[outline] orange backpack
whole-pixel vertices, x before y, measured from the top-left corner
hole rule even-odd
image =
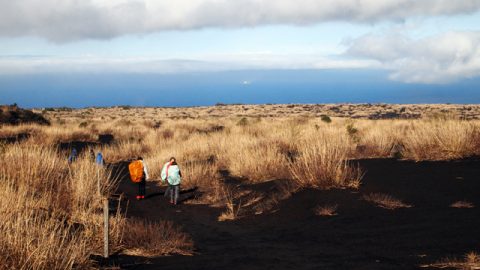
[[[129,168],[130,177],[132,182],[137,183],[141,182],[142,178],[143,178],[144,172],[143,164],[141,160],[136,160],[138,161],[133,161],[129,164],[128,168]]]

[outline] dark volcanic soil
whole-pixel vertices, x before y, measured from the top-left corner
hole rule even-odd
[[[448,162],[414,162],[383,159],[361,160],[359,165],[367,171],[360,190],[304,190],[279,203],[275,212],[266,214],[247,216],[235,221],[218,222],[217,218],[223,210],[203,205],[184,204],[173,208],[162,196],[156,196],[161,189],[150,184],[147,191],[154,195],[144,201],[131,200],[128,212],[129,218],[157,219],[172,220],[192,236],[196,249],[196,256],[182,256],[178,255],[149,259],[139,257],[119,256],[117,261],[125,267],[135,262],[134,269],[369,269],[415,269],[421,265],[431,263],[443,258],[454,256],[460,257],[470,251],[480,251],[480,180],[480,158]],[[388,194],[414,206],[410,208],[392,210],[383,209],[363,200],[361,196],[372,192]],[[315,216],[314,207],[324,204],[338,204],[338,215],[330,217]],[[131,199],[135,196],[136,187],[125,179],[118,188]],[[450,208],[451,203],[465,199],[476,206],[471,209]]]

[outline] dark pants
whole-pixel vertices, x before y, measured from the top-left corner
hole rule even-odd
[[[145,192],[146,188],[146,182],[144,178],[138,183],[139,190],[138,191],[138,196],[145,196],[146,190]]]
[[[164,193],[164,197],[167,197],[169,194],[171,189],[171,185],[169,183]]]
[[[174,204],[177,204],[178,200],[179,194],[180,185],[171,185],[170,188],[170,200],[173,201]]]

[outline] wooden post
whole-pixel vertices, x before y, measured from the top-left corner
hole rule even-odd
[[[101,195],[101,191],[100,180],[100,169],[97,164],[97,185],[98,195]]]
[[[109,258],[109,202],[107,197],[104,197],[103,202],[104,222],[104,258]]]

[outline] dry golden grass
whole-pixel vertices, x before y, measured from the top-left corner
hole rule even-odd
[[[363,199],[369,202],[371,202],[377,206],[386,209],[393,210],[401,208],[409,208],[413,206],[408,204],[407,204],[398,199],[395,198],[390,195],[386,194],[378,193],[371,193],[363,196]]]
[[[333,216],[337,215],[338,204],[329,204],[327,205],[321,205],[317,206],[314,210],[315,215],[322,216]]]
[[[436,263],[432,264],[425,265],[421,265],[421,267],[426,268],[437,268],[441,269],[448,268],[452,268],[462,270],[476,270],[480,269],[480,255],[477,254],[479,253],[474,252],[470,252],[466,254],[464,258],[460,260],[458,259],[452,259],[450,258],[444,259]]]
[[[418,161],[423,160],[445,160],[454,159],[471,156],[477,154],[479,150],[479,125],[475,122],[456,120],[427,120],[420,123],[416,122],[407,130],[402,141],[405,148],[404,156]]]
[[[223,221],[234,220],[240,217],[241,214],[242,204],[241,200],[236,200],[235,196],[239,193],[235,191],[234,188],[224,188],[223,191],[223,198],[226,208],[226,210],[218,217],[218,221]]]
[[[451,207],[454,208],[474,208],[474,204],[470,202],[466,201],[458,201],[453,203],[449,206]]]
[[[128,220],[125,229],[124,241],[123,242],[126,247],[125,254],[151,257],[172,254],[192,255],[193,250],[193,243],[188,235],[180,231],[178,226],[169,221],[151,222],[143,220]]]
[[[434,104],[272,104],[268,105],[239,105],[217,106],[174,108],[137,108],[133,107],[127,108],[118,107],[104,108],[90,108],[70,111],[66,110],[44,111],[43,114],[53,122],[57,122],[62,121],[68,123],[71,116],[85,121],[91,119],[98,120],[123,121],[119,119],[127,119],[131,116],[136,114],[142,116],[147,125],[152,125],[160,120],[152,117],[160,115],[166,118],[175,119],[189,119],[202,117],[213,118],[229,116],[244,117],[297,116],[302,116],[321,117],[323,114],[331,117],[345,117],[359,119],[383,119],[391,117],[396,117],[404,119],[427,118],[441,118],[447,116],[462,119],[479,119],[480,111],[480,105]],[[40,109],[36,112],[42,112]]]
[[[65,123],[59,124],[54,121],[51,127],[40,127],[33,125],[0,128],[0,137],[10,137],[15,134],[26,133],[33,134],[29,141],[43,145],[54,145],[59,142],[79,141],[96,141],[99,134],[112,133],[117,143],[104,149],[105,155],[112,161],[120,161],[140,155],[156,159],[161,163],[171,155],[185,158],[185,160],[206,159],[213,155],[219,162],[219,166],[226,165],[234,175],[242,176],[249,175],[248,179],[252,181],[261,181],[276,178],[286,178],[290,176],[288,166],[277,166],[295,158],[299,151],[299,142],[315,143],[304,139],[313,133],[310,128],[322,133],[328,129],[330,138],[340,138],[343,147],[348,149],[347,158],[389,157],[395,152],[404,158],[415,160],[445,160],[461,158],[480,154],[480,122],[475,120],[469,121],[454,119],[447,117],[439,117],[411,120],[376,120],[333,118],[332,123],[326,123],[314,114],[307,116],[297,116],[292,108],[283,115],[268,112],[270,106],[258,107],[247,106],[239,107],[223,106],[212,108],[223,113],[216,118],[202,113],[208,108],[136,108],[125,110],[119,109],[92,109],[67,112],[48,112],[46,116],[52,120],[59,118]],[[240,109],[244,107],[274,116],[268,116],[252,118],[248,117],[245,125],[237,125],[240,119],[236,114],[228,114],[229,110]],[[173,115],[187,113],[196,115],[195,119],[170,118]],[[347,125],[356,130],[355,134],[348,134]],[[134,120],[142,114],[142,121]],[[84,127],[79,126],[84,122],[89,124]],[[223,127],[219,131],[214,127]],[[112,116],[118,120],[111,121]],[[160,126],[153,124],[161,122]],[[244,161],[239,164],[238,159]]]
[[[0,240],[2,244],[0,248],[0,269],[69,269],[74,266],[81,268],[87,267],[91,263],[88,259],[89,254],[100,252],[102,238],[101,234],[102,224],[101,214],[97,212],[101,205],[101,197],[91,196],[92,192],[97,190],[97,181],[88,176],[96,170],[96,166],[83,159],[78,160],[77,168],[69,167],[66,161],[58,156],[54,148],[27,144],[7,146],[0,155],[4,165],[0,170]],[[120,242],[119,235],[122,217],[117,213],[112,219],[112,250],[118,249]],[[102,182],[102,189],[107,193],[110,186]],[[109,172],[104,170],[101,174],[102,179],[106,179]]]
[[[158,180],[161,168],[170,156],[176,156],[185,175],[185,186],[210,186],[218,180],[218,168],[227,169],[232,175],[253,182],[259,182],[274,179],[293,179],[303,186],[310,186],[323,188],[349,186],[358,188],[362,174],[361,170],[351,165],[350,159],[393,156],[416,160],[445,160],[466,157],[480,154],[479,122],[436,118],[421,120],[354,120],[335,118],[329,124],[318,118],[306,116],[250,118],[242,125],[238,125],[240,118],[225,114],[218,118],[207,117],[192,119],[171,119],[171,115],[203,110],[207,108],[134,108],[126,110],[114,109],[92,109],[69,112],[48,113],[51,119],[61,118],[64,123],[45,127],[26,125],[15,127],[1,127],[0,133],[9,136],[22,133],[32,134],[26,143],[54,146],[59,142],[65,142],[77,140],[95,142],[99,134],[111,133],[115,138],[115,143],[107,146],[97,146],[103,153],[108,162],[117,162],[143,156],[152,172],[152,177]],[[255,109],[268,113],[268,106],[260,107]],[[224,113],[227,108],[221,106],[213,108]],[[142,122],[134,119],[143,114]],[[82,122],[88,122],[87,126],[79,127]],[[254,107],[247,106],[250,112]]]
[[[153,179],[158,180],[162,166],[172,156],[176,157],[184,176],[183,187],[198,187],[205,193],[202,203],[227,206],[223,219],[235,219],[241,215],[242,207],[237,201],[237,194],[225,194],[226,185],[222,181],[219,170],[228,172],[239,181],[260,182],[276,179],[286,179],[294,187],[334,188],[358,188],[363,174],[361,168],[355,167],[352,159],[394,157],[414,160],[447,160],[467,157],[480,154],[480,121],[459,119],[478,119],[480,106],[460,105],[327,105],[245,105],[187,108],[119,108],[87,109],[68,111],[48,111],[43,114],[51,121],[52,126],[39,126],[32,124],[16,126],[0,126],[0,138],[11,138],[23,133],[31,135],[19,144],[0,144],[0,157],[4,165],[0,169],[0,263],[2,269],[61,269],[89,267],[88,255],[101,251],[102,216],[97,212],[101,205],[100,197],[89,194],[97,194],[97,182],[92,176],[98,168],[84,157],[70,167],[66,161],[68,150],[62,151],[58,147],[61,142],[81,141],[90,142],[96,151],[101,150],[107,162],[112,163],[143,156],[149,167]],[[118,214],[112,218],[113,248],[118,249],[124,246],[126,219]],[[391,209],[410,206],[387,195],[371,194],[366,197],[381,207]],[[188,241],[175,240],[181,233],[173,233],[169,246],[157,249],[152,255],[188,250]],[[424,117],[423,119],[369,120],[364,118],[381,118],[385,113],[398,114],[404,117]],[[285,196],[261,199],[264,205],[258,212],[265,212]],[[112,134],[116,140],[110,145],[101,145],[96,142],[100,134]],[[132,234],[139,234],[143,227],[154,232],[159,224],[137,223]],[[102,181],[102,193],[106,194],[112,190],[114,183]],[[111,179],[110,171],[101,171],[101,179]],[[332,121],[328,123],[321,120],[321,115],[329,115]],[[338,116],[349,116],[356,119],[337,118]]]
[[[348,150],[339,140],[334,137],[328,138],[326,136],[315,138],[306,142],[301,142],[299,148],[300,154],[294,161],[289,163],[289,168],[294,179],[300,186],[305,187],[327,188],[336,187],[351,187],[358,188],[362,177],[362,173],[360,169],[350,165],[347,159]]]
[[[1,148],[0,155],[3,165],[0,169],[0,243],[0,269],[56,269],[89,268],[94,264],[89,259],[89,255],[101,253],[103,246],[103,232],[102,195],[108,196],[117,184],[108,169],[100,168],[82,154],[71,166],[56,148],[48,146],[38,145],[31,141],[20,144],[5,145]],[[121,236],[129,237],[124,231],[126,218],[118,211],[110,217],[110,247],[113,252],[127,246]],[[173,233],[161,236],[170,241],[167,245],[174,252],[188,242]]]

